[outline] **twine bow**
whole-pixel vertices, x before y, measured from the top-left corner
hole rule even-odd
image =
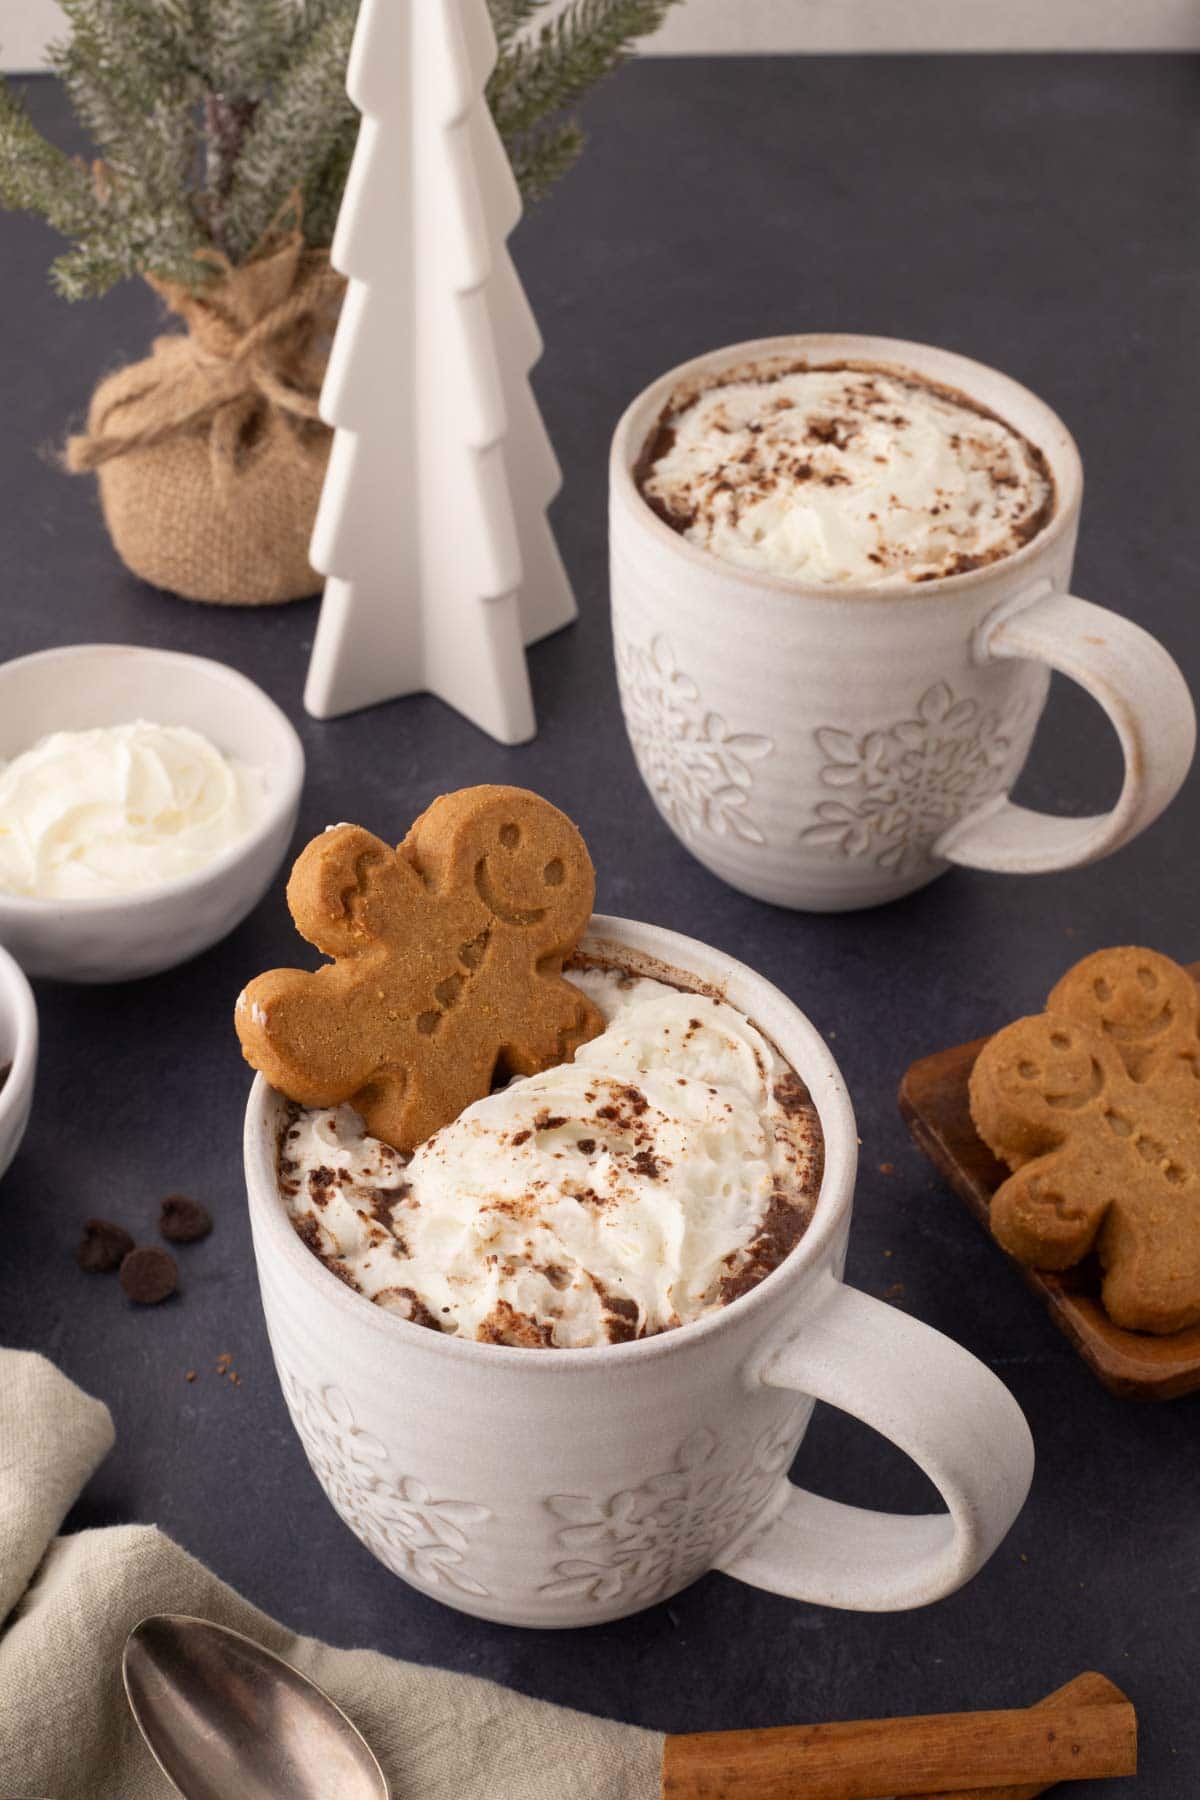
[[[150,357],[106,379],[94,397],[85,433],[68,439],[65,464],[73,472],[91,471],[112,459],[157,446],[185,434],[207,434],[215,488],[225,490],[266,432],[274,414],[298,435],[309,431],[318,419],[318,397],[331,337],[345,285],[322,250],[308,250],[297,228],[239,268],[215,251],[205,255],[220,270],[220,279],[201,293],[148,275],[148,281],[186,325],[187,331],[155,339]]]

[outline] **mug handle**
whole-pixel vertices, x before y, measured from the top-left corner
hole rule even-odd
[[[924,1605],[952,1592],[975,1574],[1004,1538],[1023,1506],[1033,1474],[1033,1441],[1023,1414],[1004,1384],[970,1353],[932,1328],[882,1302],[837,1281],[798,1334],[761,1365],[756,1378],[768,1386],[797,1390],[852,1414],[902,1448],[938,1487],[948,1511],[917,1516],[870,1511],[826,1499],[781,1479],[776,1515],[765,1530],[733,1547],[714,1565],[740,1581],[795,1599],[860,1611],[893,1611]]]
[[[1169,653],[1144,629],[1120,615],[1069,594],[1050,593],[1014,610],[1006,609],[984,621],[975,643],[978,660],[1010,658],[1040,661],[1076,680],[1105,710],[1119,737],[1125,764],[1124,784],[1114,808],[1107,814],[1077,818],[1060,818],[1015,805],[1001,795],[950,828],[935,845],[933,855],[969,868],[1014,873],[1036,873],[1067,869],[1093,862],[1123,846],[1157,818],[1175,796],[1190,767],[1196,743],[1196,714],[1185,679]]]

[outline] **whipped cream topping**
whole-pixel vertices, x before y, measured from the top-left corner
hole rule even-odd
[[[898,585],[964,572],[1010,555],[1040,531],[1052,514],[1055,488],[1043,455],[1021,434],[952,391],[885,368],[798,368],[715,386],[665,414],[636,472],[644,498],[682,536],[728,562],[808,583]]]
[[[478,1100],[417,1150],[409,1161],[368,1135],[352,1109],[291,1110],[281,1138],[278,1180],[300,1236],[349,1286],[417,1323],[481,1340],[533,1347],[581,1347],[651,1335],[693,1321],[757,1285],[799,1240],[813,1212],[823,1166],[817,1113],[798,1079],[750,1022],[727,1004],[617,970],[583,970],[570,975],[601,1008],[608,1028],[567,1062]]]
[[[51,734],[0,768],[0,888],[15,895],[52,899],[99,899],[141,891],[198,871],[240,840],[260,817],[267,797],[264,772],[225,757],[204,735],[192,729],[137,721],[114,726]]]

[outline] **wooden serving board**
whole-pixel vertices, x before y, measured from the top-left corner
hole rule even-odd
[[[1093,1257],[1060,1275],[1017,1265],[1028,1286],[1042,1299],[1052,1318],[1105,1386],[1120,1398],[1167,1401],[1200,1389],[1200,1325],[1164,1338],[1122,1329],[1110,1322],[1099,1301],[1099,1270]],[[938,1052],[911,1065],[900,1085],[899,1106],[917,1145],[926,1154],[985,1229],[989,1229],[991,1198],[1008,1173],[978,1137],[969,1113],[968,1077],[986,1038]],[[1191,965],[1189,972],[1200,984],[1200,963]]]

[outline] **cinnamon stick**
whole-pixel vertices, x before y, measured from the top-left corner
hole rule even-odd
[[[668,1737],[664,1746],[662,1794],[670,1800],[878,1800],[878,1796],[944,1795],[964,1788],[1030,1784],[1036,1789],[1059,1781],[1130,1775],[1136,1770],[1136,1714],[1127,1702],[954,1714]]]
[[[1120,1688],[1099,1672],[1089,1671],[1081,1674],[1034,1705],[1030,1711],[1057,1710],[1074,1705],[1123,1703],[1128,1699]],[[1037,1782],[1002,1787],[961,1789],[949,1795],[935,1796],[927,1792],[915,1800],[1036,1800],[1048,1790],[1049,1783]]]

